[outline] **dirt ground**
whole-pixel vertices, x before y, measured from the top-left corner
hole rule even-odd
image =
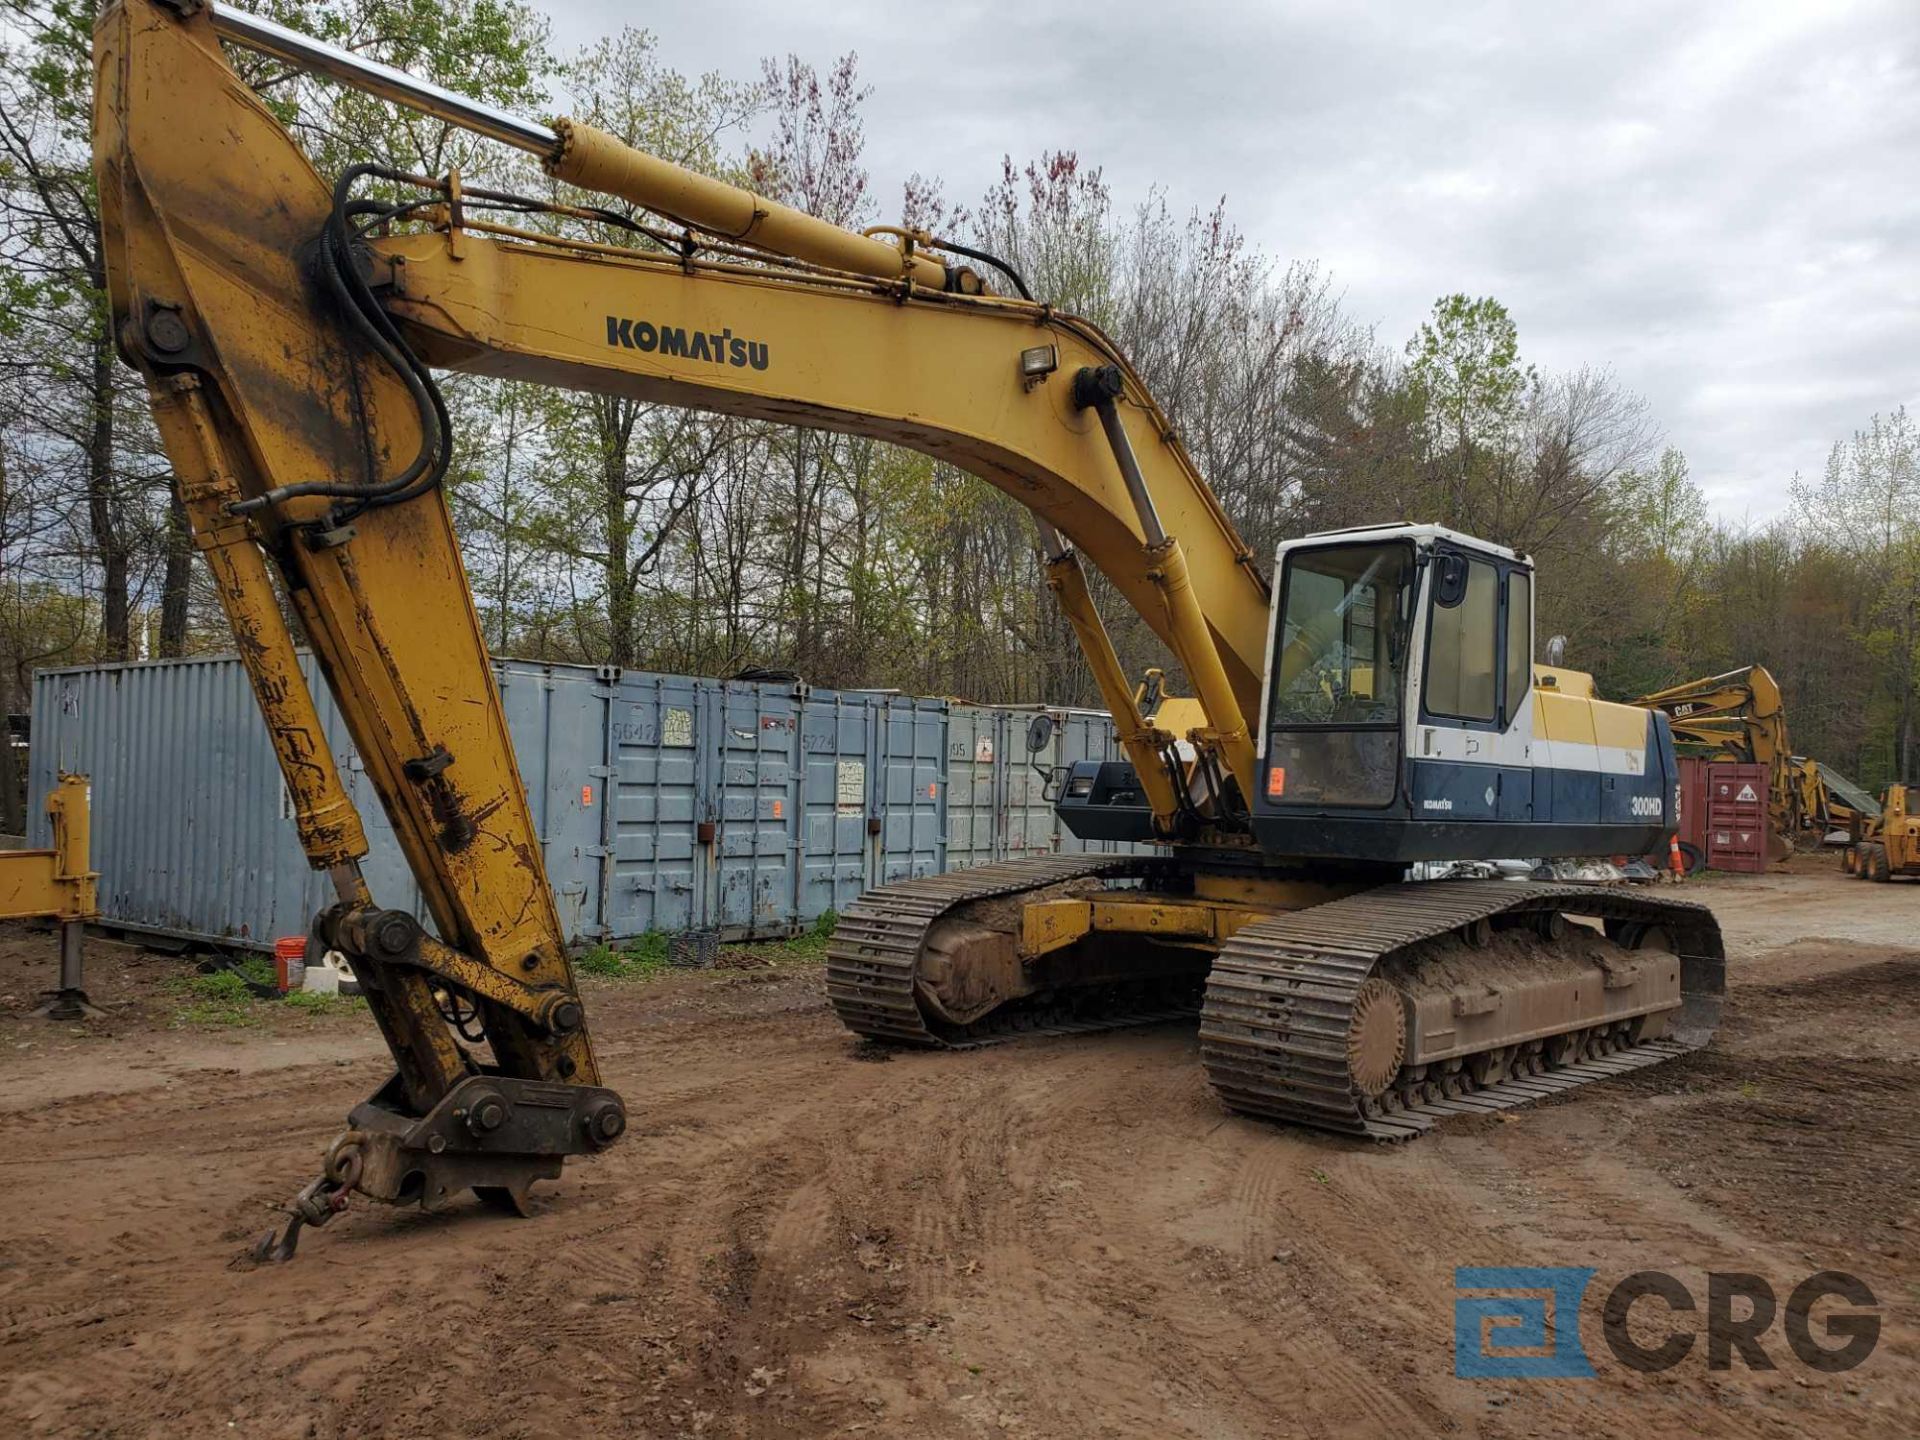
[[[1729,1020],[1709,1051],[1520,1112],[1455,1123],[1414,1144],[1384,1149],[1228,1118],[1205,1091],[1190,1028],[1028,1041],[974,1053],[876,1058],[840,1031],[810,963],[586,985],[601,1062],[635,1115],[628,1140],[546,1188],[533,1219],[505,1219],[466,1203],[435,1217],[358,1205],[280,1268],[233,1263],[312,1169],[347,1109],[384,1079],[385,1056],[363,1012],[296,1013],[272,1001],[210,1015],[182,1003],[182,961],[94,942],[89,980],[108,1018],[69,1028],[26,1017],[54,970],[49,937],[0,931],[0,1423],[7,1433],[67,1436],[1240,1436],[1913,1435],[1920,1410],[1920,884],[1868,886],[1815,859],[1786,872],[1689,886],[1723,917],[1732,957]],[[1761,1274],[1780,1294],[1819,1268],[1855,1273],[1881,1302],[1880,1344],[1857,1370],[1826,1376],[1796,1361],[1775,1325],[1762,1342],[1779,1368],[1709,1370],[1703,1343],[1671,1371],[1646,1376],[1617,1364],[1600,1337],[1601,1299],[1620,1276],[1670,1271],[1705,1305],[1707,1271]],[[1454,1268],[1462,1265],[1579,1265],[1598,1271],[1580,1318],[1593,1380],[1493,1381],[1454,1378]]]

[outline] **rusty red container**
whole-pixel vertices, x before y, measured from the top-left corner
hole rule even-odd
[[[1769,782],[1767,766],[1756,764],[1721,763],[1706,766],[1704,848],[1707,866],[1719,870],[1750,873],[1764,872],[1767,864],[1769,843]]]

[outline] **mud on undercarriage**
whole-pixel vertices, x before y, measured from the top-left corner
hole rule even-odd
[[[1096,967],[1039,977],[1019,950],[1020,912],[1033,900],[1157,874],[1154,861],[1128,857],[1055,856],[912,880],[869,892],[843,915],[828,955],[828,995],[849,1030],[885,1043],[962,1049],[1024,1033],[1071,1033],[1199,1015],[1202,1056],[1210,1083],[1224,1105],[1250,1115],[1382,1140],[1410,1139],[1448,1116],[1502,1109],[1663,1060],[1706,1043],[1717,1026],[1725,979],[1720,929],[1705,907],[1618,889],[1487,880],[1384,885],[1308,908],[1271,915],[1240,928],[1213,956],[1173,945],[1111,945]]]

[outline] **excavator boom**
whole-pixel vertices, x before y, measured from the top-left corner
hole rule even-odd
[[[97,22],[95,149],[111,307],[121,354],[144,375],[197,546],[206,558],[272,735],[310,863],[331,875],[338,901],[316,922],[315,943],[351,956],[398,1065],[394,1082],[360,1110],[304,1215],[313,1224],[353,1186],[384,1199],[433,1198],[468,1185],[521,1204],[529,1181],[620,1135],[625,1111],[600,1079],[447,506],[439,488],[451,438],[431,368],[471,371],[873,436],[960,464],[1018,497],[1046,522],[1052,581],[1088,650],[1165,828],[1183,813],[1161,757],[1174,743],[1141,716],[1097,616],[1072,540],[1166,640],[1199,690],[1208,722],[1189,738],[1218,759],[1216,803],[1224,815],[1253,784],[1248,714],[1258,709],[1268,593],[1264,578],[1137,377],[1097,327],[1035,303],[993,296],[972,272],[913,245],[852,233],[637,152],[586,126],[521,122],[232,9],[195,0],[118,0]],[[624,249],[501,223],[485,192],[369,165],[324,183],[277,119],[225,61],[223,35],[542,152],[549,169],[693,225],[676,251]],[[433,934],[371,896],[358,865],[368,846],[296,663],[296,630],[314,652],[422,891]],[[404,190],[427,229],[390,226],[363,189]]]

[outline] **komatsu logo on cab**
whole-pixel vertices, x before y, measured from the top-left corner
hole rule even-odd
[[[1433,811],[1443,811],[1450,812],[1453,807],[1452,799],[1429,799],[1422,802],[1423,809]]]
[[[733,367],[766,370],[769,364],[769,348],[767,344],[735,336],[729,327],[719,332],[705,332],[609,315],[606,319],[608,346],[652,352]]]

